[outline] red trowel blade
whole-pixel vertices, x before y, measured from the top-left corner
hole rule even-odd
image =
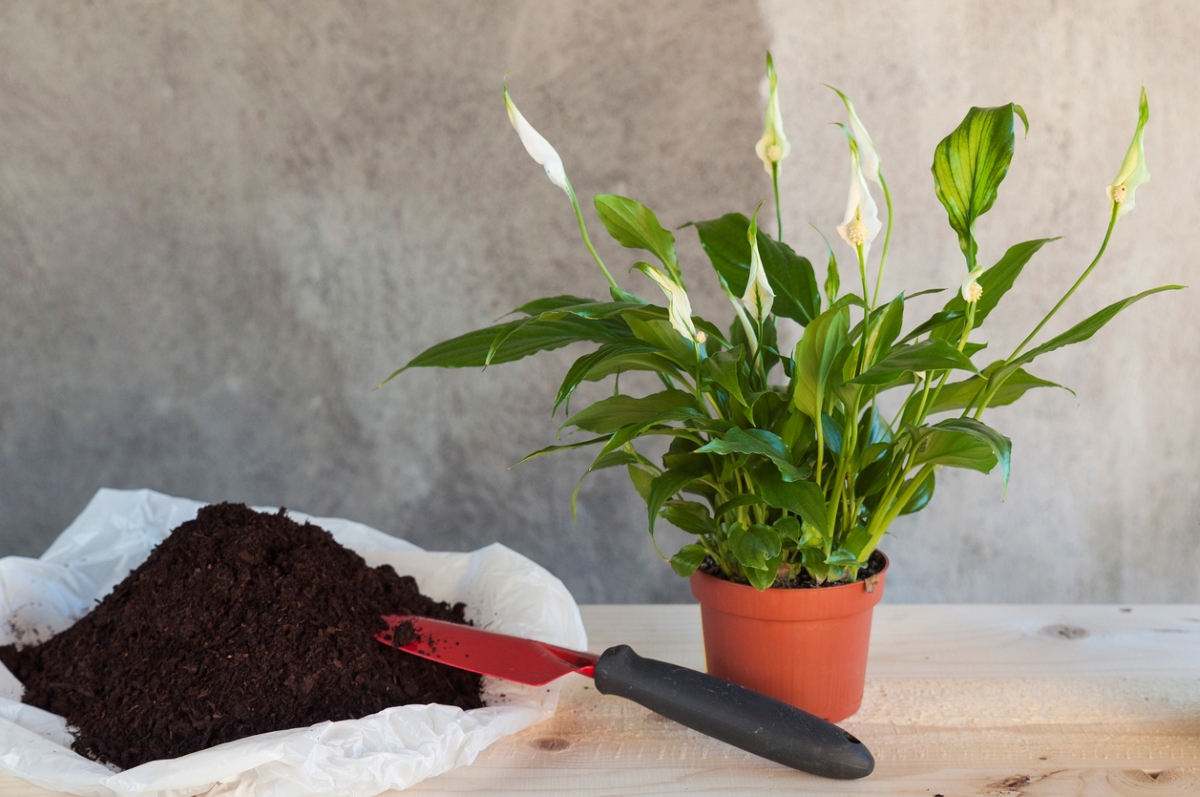
[[[376,634],[376,639],[385,644],[427,659],[469,671],[529,685],[540,686],[569,673],[592,676],[599,655],[576,651],[537,641],[482,630],[474,627],[409,615],[387,615],[382,618],[389,628]]]

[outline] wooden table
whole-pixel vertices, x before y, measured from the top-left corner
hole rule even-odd
[[[1200,606],[882,605],[876,609],[867,686],[862,710],[843,725],[870,746],[877,760],[876,772],[864,781],[825,781],[763,761],[688,730],[621,699],[597,695],[589,679],[569,675],[556,717],[486,750],[473,765],[421,783],[405,794],[565,795],[639,795],[681,793],[712,795],[841,794],[1010,797],[1073,796],[1200,795]],[[672,606],[584,606],[582,612],[594,651],[625,641],[643,654],[701,669],[703,660],[697,607]],[[0,794],[13,797],[49,797],[50,793],[0,775]]]

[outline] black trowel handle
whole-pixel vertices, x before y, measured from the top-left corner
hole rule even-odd
[[[863,778],[874,769],[874,758],[865,746],[851,735],[833,724],[778,700],[721,679],[680,666],[640,657],[628,646],[622,645],[606,649],[595,666],[594,679],[598,692],[627,698],[694,730],[775,762],[822,777],[842,779]]]

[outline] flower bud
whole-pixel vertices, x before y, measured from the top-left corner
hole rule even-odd
[[[526,120],[514,104],[505,85],[503,91],[504,99],[510,121],[529,155],[539,164],[543,166],[550,181],[570,195],[571,191],[560,156],[544,137],[539,134]]]

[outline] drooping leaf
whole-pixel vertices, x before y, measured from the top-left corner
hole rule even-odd
[[[707,551],[702,545],[692,543],[684,546],[670,558],[671,567],[680,577],[690,577],[703,563],[707,555]]]
[[[509,315],[519,313],[532,316],[537,316],[543,313],[565,307],[596,303],[594,299],[578,297],[571,295],[559,295],[559,296],[540,298],[524,304],[514,309]]]
[[[907,372],[915,373],[956,369],[978,373],[978,370],[966,356],[944,340],[933,339],[910,344],[903,344],[892,349],[888,355],[865,372],[851,381],[852,384],[883,385],[894,381]]]
[[[976,221],[991,208],[996,198],[998,188],[1007,173],[1015,148],[1014,115],[1020,117],[1028,132],[1028,121],[1020,105],[1010,104],[992,108],[972,107],[960,125],[937,145],[932,168],[936,194],[948,213],[949,223],[958,235],[960,246],[966,257],[969,269],[975,266],[977,250],[973,232]]]
[[[673,378],[679,378],[679,370],[676,364],[659,353],[637,354],[622,353],[606,358],[592,366],[585,375],[584,381],[593,382],[601,380],[614,374],[635,371],[644,371],[655,372]]]
[[[751,476],[761,495],[764,502],[775,508],[787,510],[799,516],[814,527],[823,538],[829,538],[827,510],[823,492],[814,482],[808,481],[788,482],[783,480],[776,467],[765,464],[750,469]]]
[[[634,200],[612,194],[595,196],[594,203],[601,220],[612,237],[624,247],[649,250],[662,262],[677,283],[683,284],[674,245],[675,239],[674,234],[663,228],[652,211]]]
[[[393,373],[380,384],[385,384],[409,368],[424,367],[458,368],[469,367],[484,367],[493,342],[498,336],[507,333],[511,324],[523,325],[519,330],[511,333],[490,359],[492,364],[511,362],[541,351],[553,350],[579,341],[608,342],[630,337],[629,329],[621,319],[593,320],[570,315],[560,319],[528,322],[518,321],[501,324],[468,333],[434,345]]]
[[[697,449],[697,453],[712,453],[723,455],[738,453],[764,456],[774,462],[786,481],[798,481],[805,476],[790,460],[788,448],[778,436],[768,431],[754,428],[748,429],[733,427],[720,438],[712,441]]]
[[[839,354],[847,344],[849,312],[845,306],[836,306],[821,314],[806,326],[803,334],[795,349],[795,383],[793,403],[799,410],[815,420],[820,418],[829,391],[836,381],[835,366]]]
[[[579,385],[588,378],[592,371],[610,360],[627,355],[658,355],[661,350],[655,345],[631,338],[612,342],[603,345],[595,351],[581,357],[569,369],[557,393],[553,407],[554,411],[568,399]]]
[[[609,437],[598,437],[592,439],[569,444],[557,445],[548,446],[528,454],[513,466],[514,467],[527,461],[544,455],[561,451],[577,449],[596,444],[606,442]]]
[[[768,280],[775,293],[773,309],[775,314],[793,319],[802,325],[806,324],[820,312],[820,297],[812,265],[807,259],[798,255],[787,245],[773,240],[760,230],[757,235],[759,251]],[[741,296],[746,290],[750,268],[749,219],[740,213],[732,213],[715,220],[695,223],[701,243],[718,274],[723,277],[734,296]]]
[[[1011,440],[980,421],[970,418],[957,418],[944,420],[926,429],[928,433],[919,443],[913,457],[913,464],[933,463],[973,469],[986,473],[998,462],[1001,466],[1003,484],[1006,491],[1011,465]],[[988,456],[981,456],[979,446],[985,446]],[[966,440],[974,441],[975,447],[968,446]]]
[[[927,409],[927,414],[963,409],[972,406],[988,383],[988,379],[996,373],[1003,364],[1001,360],[986,366],[982,373],[982,377],[978,376],[959,382],[945,384],[935,400]],[[1052,382],[1038,378],[1019,368],[1009,373],[1005,381],[989,403],[989,407],[1005,406],[1013,403],[1019,399],[1028,391],[1035,388],[1054,387],[1066,390],[1074,395],[1074,391]]]
[[[690,393],[678,390],[666,390],[643,397],[633,397],[620,394],[599,401],[580,411],[567,420],[564,426],[572,426],[599,434],[611,434],[630,424],[653,422],[668,411],[677,410],[681,412],[681,417],[705,417]]]

